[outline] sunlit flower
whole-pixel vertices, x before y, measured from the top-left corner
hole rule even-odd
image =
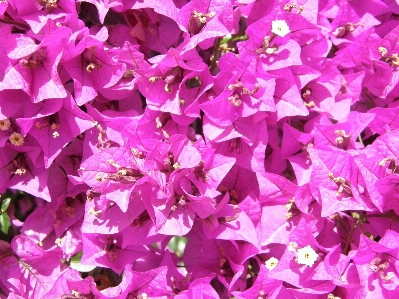
[[[271,271],[272,270],[276,267],[278,263],[278,259],[274,257],[271,257],[271,258],[266,261],[265,260],[265,265],[267,269]]]
[[[5,120],[0,120],[0,129],[1,131],[5,131],[9,129],[11,125],[11,123],[9,119],[3,119]]]
[[[297,257],[296,261],[300,264],[306,265],[310,267],[312,267],[314,263],[317,259],[318,258],[318,254],[315,252],[313,248],[308,245],[306,247],[298,249],[297,252]]]
[[[290,31],[288,24],[284,21],[286,20],[274,20],[276,21],[272,21],[272,32],[277,35],[283,37],[289,33]]]
[[[148,295],[145,293],[141,293],[143,294],[139,295],[139,298],[142,299],[148,299]]]
[[[14,145],[16,146],[20,146],[23,145],[24,141],[24,140],[23,136],[19,133],[14,132],[9,138],[10,142]]]

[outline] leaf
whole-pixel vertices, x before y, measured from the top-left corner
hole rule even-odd
[[[82,259],[83,251],[81,251],[75,254],[75,255],[71,257],[70,262],[71,263],[80,263],[81,257]]]
[[[121,275],[119,275],[111,269],[105,268],[104,271],[105,276],[107,277],[112,287],[118,286],[121,283],[122,279]]]
[[[97,267],[94,265],[83,265],[80,263],[83,253],[83,251],[78,252],[78,253],[71,257],[70,262],[70,267],[80,272],[89,272],[95,269]]]
[[[8,208],[11,201],[11,198],[7,198],[3,200],[2,203],[1,208],[1,212],[5,212]]]
[[[186,246],[188,239],[184,237],[174,236],[174,238],[173,236],[167,245],[171,252],[172,252],[176,253],[178,256],[183,254],[185,246]]]
[[[94,24],[100,25],[101,23],[98,14],[97,8],[93,4],[86,2],[82,2],[81,5],[81,9],[80,11],[83,15],[86,18],[91,22]]]
[[[11,226],[11,222],[9,217],[8,214],[4,213],[3,213],[1,214],[0,215],[0,228],[3,233],[7,235],[10,227]]]
[[[125,24],[126,26],[126,22],[122,14],[114,11],[113,10],[109,10],[106,15],[104,21],[104,25],[108,25]]]
[[[94,24],[100,25],[102,22],[104,26],[105,25],[111,25],[122,24],[126,25],[126,21],[121,13],[116,12],[105,7],[97,7],[93,4],[88,2],[81,2],[81,12],[85,18]],[[103,16],[103,20],[99,19]]]

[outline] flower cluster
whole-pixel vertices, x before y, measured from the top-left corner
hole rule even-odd
[[[326,298],[330,299],[397,298],[399,288],[399,3],[391,0],[144,0],[7,0],[0,2],[0,253],[0,298],[81,299],[102,298],[237,298]]]

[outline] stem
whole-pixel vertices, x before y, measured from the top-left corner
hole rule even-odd
[[[272,42],[277,36],[277,34],[273,33],[269,41],[268,46],[270,46]]]
[[[357,220],[354,224],[354,226],[352,227],[346,242],[343,252],[346,255],[348,255],[350,245],[353,234],[357,226],[358,221]]]
[[[15,25],[21,27],[25,29],[29,29],[30,27],[28,25],[21,23],[18,22],[10,19],[8,20],[4,19],[0,19],[0,23],[10,24]]]
[[[383,217],[387,218],[391,218],[387,215],[381,214],[370,214],[368,215],[364,215],[368,218],[385,218]]]
[[[210,72],[213,76],[213,72],[215,68],[216,70],[218,59],[219,61],[220,55],[220,49],[219,51],[221,40],[222,40],[221,38],[217,38],[217,39],[215,42],[215,44],[213,54],[211,57],[211,61]]]
[[[395,222],[399,223],[399,216],[393,212],[391,211],[385,214],[368,214],[364,215],[364,217],[369,218],[387,218]]]

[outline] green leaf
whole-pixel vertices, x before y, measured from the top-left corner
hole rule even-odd
[[[172,252],[177,252],[178,248],[178,238],[180,238],[175,236],[173,237],[172,237],[167,246]]]
[[[172,237],[167,246],[173,252],[177,254],[177,256],[181,257],[184,252],[184,250],[188,240],[187,238],[183,237],[173,236],[175,237]]]
[[[80,272],[89,272],[96,268],[96,266],[94,265],[83,265],[80,263],[83,253],[83,251],[79,252],[70,258],[70,267]]]
[[[11,201],[11,198],[7,198],[3,200],[2,203],[1,208],[1,212],[5,212],[8,208]]]
[[[241,40],[239,41],[247,40],[248,38],[247,34],[243,34],[245,35],[241,35],[233,38],[232,41],[234,41]]]
[[[230,41],[232,37],[230,36],[232,35],[228,35],[226,36],[221,40],[220,45],[222,45]]]
[[[9,217],[8,214],[4,213],[3,213],[1,214],[0,215],[0,228],[3,233],[7,235],[10,227],[11,226],[11,222]]]
[[[73,263],[80,263],[83,253],[83,251],[81,251],[75,254],[75,255],[71,257],[70,262]]]

